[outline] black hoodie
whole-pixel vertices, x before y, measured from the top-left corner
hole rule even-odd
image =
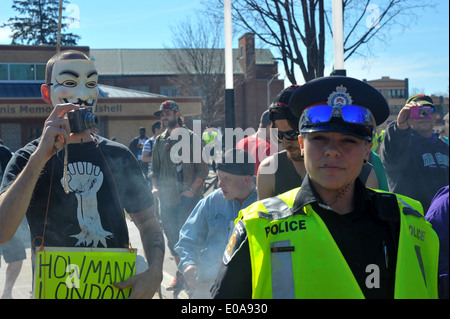
[[[420,201],[424,209],[424,214],[428,210],[431,200],[439,189],[449,184],[449,146],[435,135],[430,138],[425,138],[411,128],[404,130],[399,130],[395,122],[391,122],[387,127],[385,137],[380,149],[380,154],[386,173],[390,192],[401,194]]]

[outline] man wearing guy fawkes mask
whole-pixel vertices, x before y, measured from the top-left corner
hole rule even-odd
[[[8,241],[14,233],[23,217],[27,216],[34,247],[89,247],[122,248],[130,247],[124,214],[124,209],[128,212],[140,231],[149,267],[146,271],[121,283],[114,283],[119,288],[133,287],[131,298],[151,298],[159,286],[162,279],[162,265],[164,253],[164,240],[158,223],[153,214],[153,199],[148,189],[147,183],[133,154],[124,146],[96,135],[91,135],[89,129],[85,127],[78,130],[71,129],[70,121],[65,115],[71,111],[79,112],[81,108],[86,108],[85,112],[92,114],[89,109],[95,106],[98,98],[98,76],[94,63],[82,52],[71,50],[58,53],[47,62],[46,80],[40,89],[45,102],[55,107],[45,122],[42,136],[16,152],[5,174],[0,190],[0,243]],[[63,178],[65,151],[67,150],[67,179]],[[64,180],[68,182],[64,191]]]

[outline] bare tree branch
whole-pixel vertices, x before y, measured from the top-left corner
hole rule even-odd
[[[224,119],[223,99],[224,81],[224,51],[218,48],[222,42],[222,26],[211,20],[203,19],[200,21],[192,22],[189,18],[185,21],[177,24],[172,28],[172,44],[176,49],[167,49],[167,63],[173,67],[177,72],[178,76],[172,78],[172,83],[184,89],[181,95],[188,96],[196,96],[198,95],[202,97],[202,121],[208,126],[221,125]],[[190,85],[186,86],[186,81],[190,81]]]
[[[305,81],[324,75],[324,64],[326,40],[326,30],[332,40],[331,12],[331,1],[315,0],[234,0],[232,3],[234,27],[236,32],[252,32],[263,43],[278,49],[279,55],[276,59],[282,62],[286,75],[291,83],[297,83],[294,67],[299,67]],[[434,0],[374,0],[343,0],[344,16],[344,45],[345,61],[355,54],[364,55],[364,50],[369,51],[376,41],[385,41],[389,36],[390,29],[397,26],[407,27],[418,15],[422,10],[434,6]],[[207,6],[209,14],[213,13],[217,17],[223,16],[223,0],[217,0],[215,10],[212,6],[211,1],[205,0],[202,2]],[[374,26],[367,22],[370,18],[374,18]],[[369,10],[373,7],[373,12]]]

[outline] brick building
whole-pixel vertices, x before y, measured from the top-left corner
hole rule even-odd
[[[52,110],[52,106],[45,103],[41,98],[40,87],[44,83],[46,62],[55,54],[57,48],[50,46],[20,46],[0,45],[0,137],[13,152],[41,134],[44,122]],[[99,134],[108,137],[116,137],[117,141],[128,146],[132,138],[138,135],[138,127],[146,127],[151,134],[151,124],[160,119],[152,115],[158,110],[161,103],[166,100],[167,96],[105,85],[100,82],[99,86],[99,98],[95,112],[100,118]],[[183,115],[187,124],[192,126],[192,120],[201,116],[201,97],[174,97],[173,99],[183,106]],[[90,55],[89,47],[64,47],[60,50],[75,49]]]
[[[155,93],[173,97],[180,97],[185,96],[186,92],[193,92],[187,88],[192,82],[190,78],[198,75],[194,72],[184,72],[176,67],[172,60],[174,56],[183,59],[188,50],[174,49],[91,49],[90,53],[96,62],[99,73],[99,82],[108,85]],[[257,128],[261,114],[268,108],[268,101],[272,101],[284,87],[284,81],[277,78],[278,68],[276,60],[268,49],[256,49],[254,34],[248,33],[239,38],[239,48],[233,50],[233,56],[235,103],[235,126],[245,128],[252,127]],[[208,49],[201,52],[204,54],[213,53],[216,62],[212,72],[220,77],[224,85],[224,80],[223,49]],[[224,127],[224,117],[210,124],[217,127]],[[224,109],[224,100],[218,107]]]
[[[174,100],[180,104],[181,113],[187,125],[192,128],[192,120],[202,118],[202,101],[201,94],[186,94],[190,81],[189,76],[174,68],[167,60],[168,49],[112,49],[98,50],[87,47],[63,47],[62,50],[75,49],[84,52],[95,61],[99,74],[99,99],[95,112],[100,118],[99,134],[108,137],[116,137],[119,142],[127,145],[131,139],[138,134],[138,128],[144,126],[149,131],[152,124],[159,119],[152,115],[158,108],[161,102],[169,98]],[[20,46],[0,45],[0,136],[11,149],[15,150],[41,134],[43,123],[53,108],[42,101],[40,87],[44,82],[46,61],[57,51],[53,46]],[[261,114],[267,109],[268,105],[284,87],[284,81],[278,79],[278,70],[277,63],[269,49],[255,49],[254,34],[246,34],[239,39],[239,49],[234,49],[235,126],[245,128],[251,127],[257,128]],[[217,49],[216,73],[224,80],[223,49]],[[214,125],[224,127],[224,119],[218,118]],[[184,50],[173,49],[181,54],[185,54]],[[224,108],[224,98],[218,108]]]
[[[362,79],[366,82],[381,92],[389,104],[391,114],[388,119],[379,129],[383,129],[390,121],[395,121],[399,112],[404,106],[409,96],[414,94],[409,92],[409,81],[406,77],[404,80],[392,79],[388,76],[384,76],[380,79],[370,80]],[[449,101],[448,97],[431,95],[430,97],[432,98],[437,110],[437,125],[443,125],[443,118],[449,111]]]

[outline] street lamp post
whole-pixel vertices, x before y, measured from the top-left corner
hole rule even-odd
[[[271,84],[274,79],[279,76],[279,73],[276,74],[268,81],[267,86],[267,104],[269,108],[271,104],[270,87]]]
[[[334,56],[334,66],[333,75],[346,75],[346,71],[344,67],[344,59],[343,36],[343,5],[342,0],[332,0],[333,34]]]

